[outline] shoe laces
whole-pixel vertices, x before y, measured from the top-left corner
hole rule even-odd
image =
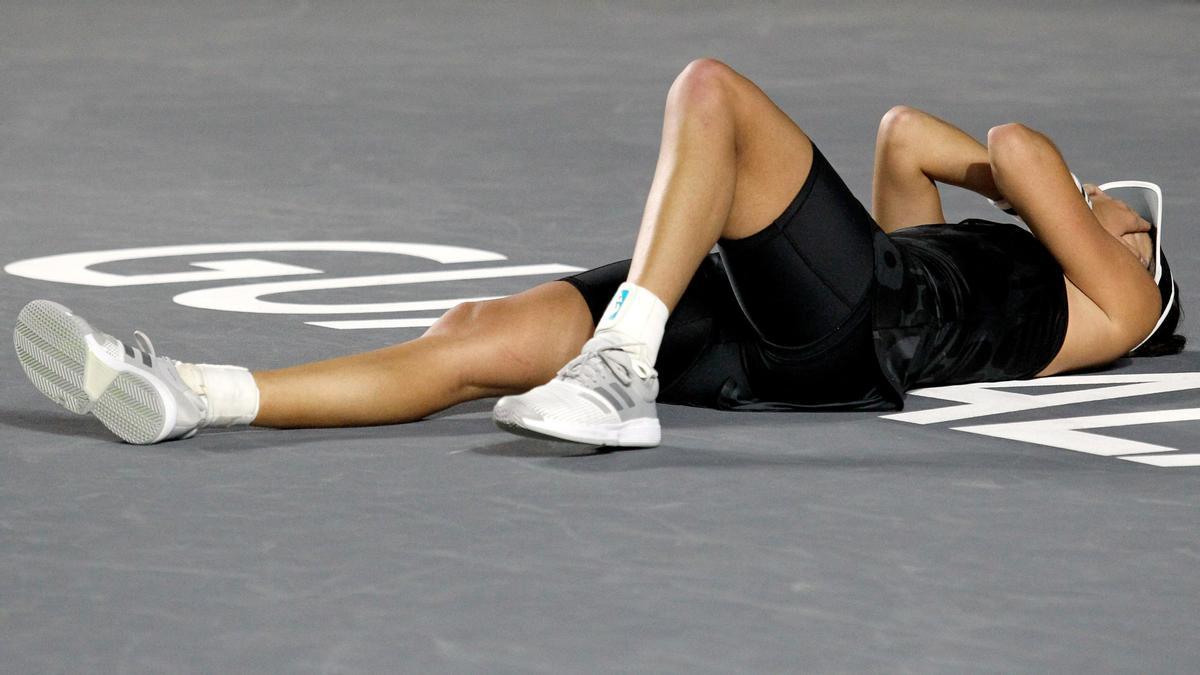
[[[654,371],[626,348],[640,346],[636,343],[608,344],[586,351],[564,366],[558,373],[559,377],[595,381],[607,370],[623,385],[627,386],[632,383],[633,375],[627,366],[619,360],[617,352],[623,353],[632,363],[636,374],[645,380],[655,375]]]
[[[133,333],[139,349],[162,362],[165,361],[178,366],[179,361],[167,357],[158,355],[152,342],[148,335],[139,330],[134,330]]]
[[[155,349],[151,340],[145,333],[139,330],[133,330],[134,336],[140,350],[153,356],[157,356]]]

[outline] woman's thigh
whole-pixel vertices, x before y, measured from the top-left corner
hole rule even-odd
[[[866,310],[874,277],[874,233],[879,229],[867,210],[854,196],[820,152],[814,146],[810,170],[803,185],[781,216],[753,235],[740,239],[722,239],[719,249],[737,299],[751,325],[766,344],[796,350],[826,346],[829,337],[851,321],[861,317]]]
[[[784,209],[804,182],[808,173],[812,149],[811,141],[801,128],[752,81],[723,63],[710,59],[701,59],[689,65],[675,82],[668,100],[668,118],[675,109],[687,114],[688,107],[671,105],[676,99],[707,98],[714,88],[727,93],[734,120],[735,168],[734,191],[724,229],[725,236],[739,238],[754,234]]]

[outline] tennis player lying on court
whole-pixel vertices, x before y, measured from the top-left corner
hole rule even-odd
[[[653,446],[661,441],[655,402],[747,410],[900,408],[905,390],[920,386],[1039,377],[1107,364],[1125,355],[1177,353],[1186,341],[1176,331],[1181,309],[1158,234],[1162,203],[1155,186],[1136,184],[1153,211],[1147,218],[1092,185],[1080,188],[1049,138],[1018,123],[991,128],[985,146],[945,121],[903,105],[887,112],[879,127],[874,165],[873,215],[858,202],[810,140],[756,85],[719,61],[698,59],[678,76],[668,94],[660,153],[632,258],[500,299],[456,306],[418,339],[379,350],[271,371],[179,362],[156,355],[143,334],[136,348],[98,330],[57,303],[34,301],[21,312],[14,336],[19,360],[37,389],[77,414],[89,412],[128,443],[150,443],[189,436],[207,426],[323,427],[411,422],[463,401],[500,395],[494,420],[507,430],[598,445]],[[972,190],[1019,214],[1030,229],[976,219],[945,225],[937,182]]]

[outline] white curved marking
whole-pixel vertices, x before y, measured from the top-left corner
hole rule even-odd
[[[248,258],[192,263],[193,267],[206,267],[206,271],[127,275],[95,271],[87,268],[95,265],[120,261],[167,257],[257,252],[296,252],[300,251],[384,253],[420,257],[445,264],[505,260],[506,256],[491,251],[453,246],[407,242],[357,241],[279,241],[273,242],[206,244],[131,248],[61,254],[11,262],[3,269],[9,274],[31,279],[91,286],[107,287],[211,281],[321,273],[315,269]]]
[[[388,319],[348,320],[318,321],[304,322],[308,325],[345,330],[392,328],[412,328],[432,326],[440,317],[423,317],[422,318]],[[457,303],[473,300],[468,298],[464,298],[451,301]]]
[[[447,309],[465,300],[463,299],[347,304],[311,304],[272,302],[259,299],[263,296],[283,293],[460,280],[571,273],[579,271],[583,268],[559,264],[536,264],[528,265],[407,273],[340,278],[274,282],[257,284],[228,286],[190,291],[175,296],[172,300],[181,305],[205,309],[267,314],[346,314],[396,312]]]

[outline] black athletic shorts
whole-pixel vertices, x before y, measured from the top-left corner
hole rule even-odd
[[[667,323],[656,367],[660,378],[660,402],[718,408],[763,410],[831,408],[876,409],[896,407],[884,399],[885,386],[874,351],[871,323],[874,271],[873,234],[878,225],[814,146],[813,166],[802,188],[782,215],[760,232],[740,240],[720,240],[717,253],[706,256]],[[629,259],[566,277],[583,294],[595,322],[629,272]]]

